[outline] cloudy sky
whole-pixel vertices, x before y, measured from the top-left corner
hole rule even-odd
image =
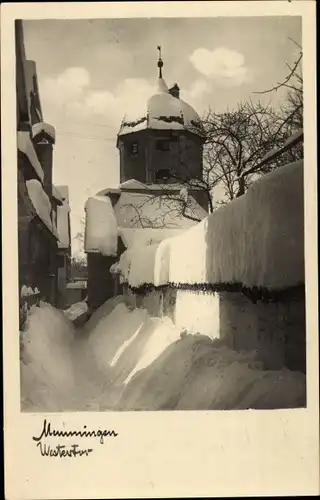
[[[286,62],[291,63],[296,59],[298,49],[288,38],[301,43],[301,23],[298,17],[233,17],[229,18],[184,19],[178,18],[82,20],[41,20],[24,22],[24,33],[27,58],[36,61],[44,119],[56,128],[57,137],[54,160],[54,183],[69,186],[70,194],[72,232],[74,237],[81,228],[81,220],[84,215],[84,205],[87,197],[104,188],[116,186],[119,181],[119,160],[116,145],[116,137],[123,114],[127,111],[141,113],[141,109],[152,91],[157,77],[157,45],[161,44],[164,63],[163,75],[168,85],[177,82],[181,89],[181,97],[192,105],[201,116],[209,107],[218,112],[234,108],[239,101],[264,99],[276,106],[283,97],[282,92],[266,96],[257,96],[253,92],[265,90],[284,78],[287,73]],[[79,251],[79,244],[74,240],[74,252]]]

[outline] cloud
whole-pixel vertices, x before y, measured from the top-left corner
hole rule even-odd
[[[73,123],[82,123],[84,127],[97,122],[102,125],[108,126],[108,134],[116,135],[125,114],[129,119],[135,119],[145,114],[147,98],[155,92],[155,86],[147,80],[142,78],[128,78],[121,81],[112,91],[94,89],[89,72],[84,67],[71,67],[56,76],[46,77],[40,81],[40,91],[45,120],[53,124],[57,129],[66,127],[69,129]],[[191,83],[187,88],[183,89],[182,97],[192,105],[198,108],[203,96],[210,91],[212,87],[205,78],[200,78]]]
[[[245,58],[241,53],[222,47],[211,51],[205,48],[198,48],[190,55],[190,60],[194,67],[207,78],[231,85],[240,85],[250,79],[250,73],[249,69],[245,64]]]
[[[136,117],[143,113],[145,109],[147,96],[152,94],[154,87],[146,79],[125,79],[116,86],[113,92],[106,90],[96,90],[92,88],[92,84],[89,72],[85,68],[77,67],[70,67],[57,76],[52,76],[44,78],[40,83],[40,88],[41,98],[43,105],[45,120],[55,123],[62,123],[66,120],[79,119],[83,121],[91,120],[98,116],[100,123],[105,122],[110,126],[115,129],[119,128],[122,119],[125,113]]]

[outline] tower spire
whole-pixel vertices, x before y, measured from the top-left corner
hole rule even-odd
[[[163,79],[162,78],[162,72],[163,62],[161,58],[161,46],[159,45],[158,44],[157,48],[159,52],[159,57],[157,65],[159,69],[159,78]]]

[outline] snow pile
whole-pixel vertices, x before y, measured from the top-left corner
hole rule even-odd
[[[136,332],[142,327],[147,315],[147,311],[138,309],[131,311],[122,303],[115,306],[111,313],[106,316],[96,324],[95,328],[91,330],[87,340],[86,347],[87,352],[102,377],[109,376],[110,380],[110,364],[119,348]]]
[[[32,306],[24,331],[21,336],[21,360],[20,364],[21,374],[21,393],[22,409],[28,411],[63,411],[69,406],[74,385],[74,374],[71,353],[71,349],[74,336],[72,325],[62,312],[55,309],[48,304],[40,302],[40,307]]]
[[[26,411],[119,410],[177,410],[269,408],[293,408],[305,405],[305,378],[304,374],[283,369],[278,371],[266,371],[254,352],[236,352],[226,347],[221,340],[213,340],[203,335],[182,334],[180,328],[174,325],[168,317],[160,318],[151,317],[145,309],[129,309],[122,303],[123,297],[118,297],[107,302],[92,315],[85,328],[76,334],[73,326],[65,314],[42,302],[40,308],[32,307],[25,331],[20,333],[21,351],[21,390],[22,410]]]
[[[112,298],[108,300],[94,312],[86,323],[84,327],[85,331],[90,332],[94,330],[100,322],[104,320],[112,311],[116,306],[124,303],[124,296],[120,295]]]
[[[305,377],[302,373],[294,372],[284,369],[277,371],[264,371],[261,363],[257,360],[255,352],[238,353],[227,348],[218,341],[213,341],[207,337],[200,335],[186,335],[185,337],[173,343],[145,369],[137,373],[128,383],[117,406],[117,410],[198,410],[213,409],[217,410],[257,408],[261,409],[288,408],[299,407],[305,405]]]
[[[86,217],[85,240],[85,252],[99,252],[105,256],[114,256],[117,254],[118,232],[118,227],[113,208],[109,197],[94,196],[89,198],[86,203]]]
[[[52,233],[58,238],[57,230],[52,220],[52,208],[49,197],[48,197],[39,181],[35,179],[30,180],[26,181],[26,185],[29,197],[35,209],[38,216],[45,224]]]
[[[85,301],[81,301],[74,304],[69,308],[63,311],[64,313],[70,321],[74,321],[84,314],[88,312],[88,306],[86,302]]]
[[[57,205],[57,230],[59,239],[58,244],[59,248],[68,248],[70,245],[70,238],[69,219],[70,209],[68,201],[64,200],[62,205]]]

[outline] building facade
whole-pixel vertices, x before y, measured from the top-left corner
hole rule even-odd
[[[20,305],[31,304],[33,296],[57,306],[58,292],[58,252],[60,239],[57,227],[57,219],[59,207],[63,205],[62,197],[58,190],[54,188],[52,180],[53,162],[53,151],[55,143],[55,131],[53,126],[44,122],[41,105],[35,61],[27,61],[25,52],[22,21],[16,21],[15,30],[16,54],[16,87],[17,109],[17,151],[18,169],[17,176],[19,275]]]

